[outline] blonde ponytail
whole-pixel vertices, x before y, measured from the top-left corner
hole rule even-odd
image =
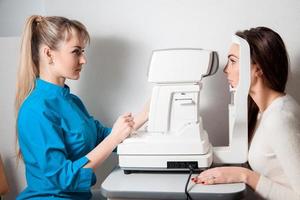
[[[24,100],[34,88],[35,80],[38,75],[38,66],[35,65],[32,59],[32,34],[33,24],[38,17],[39,16],[32,16],[27,19],[24,30],[22,36],[21,46],[20,53],[19,68],[17,76],[16,94],[15,103],[15,109],[16,117],[18,116],[18,112],[20,107]]]
[[[33,54],[32,53],[32,42],[33,24],[35,21],[39,16],[34,15],[28,18],[25,24],[25,26],[23,31],[21,45],[20,54],[19,67],[17,75],[16,93],[15,102],[15,111],[16,119],[18,118],[18,114],[20,106],[33,89],[35,85],[35,80],[38,75],[38,66],[35,65],[32,59]],[[17,148],[17,157],[20,158],[22,157],[19,148]],[[18,138],[18,134],[17,125],[16,127],[16,132]]]

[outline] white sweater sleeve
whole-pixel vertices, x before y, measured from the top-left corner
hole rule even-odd
[[[278,200],[286,199],[293,200],[300,200],[300,123],[298,118],[292,114],[287,112],[281,112],[279,116],[277,114],[269,116],[270,118],[269,122],[266,127],[269,135],[270,140],[266,141],[273,149],[278,159],[289,182],[291,187],[285,186],[270,180],[262,175],[259,180],[256,190],[261,196],[267,199]]]
[[[261,175],[258,183],[256,188],[256,192],[264,198],[266,199],[275,200],[285,200],[283,199],[290,200],[296,200],[300,199],[300,197],[298,193],[290,188],[287,187],[279,184],[269,179],[262,175]]]

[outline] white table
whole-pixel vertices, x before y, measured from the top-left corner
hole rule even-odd
[[[170,199],[186,199],[186,195],[184,191],[186,182],[189,174],[185,173],[166,173],[150,172],[126,174],[119,168],[115,168],[109,175],[101,185],[101,191],[104,196],[111,200],[120,199]],[[246,185],[243,183],[226,184],[208,185],[196,184],[190,181],[188,188],[189,193],[193,200],[196,199],[228,200],[235,199],[243,199],[246,192]]]

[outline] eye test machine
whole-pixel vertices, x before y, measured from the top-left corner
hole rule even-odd
[[[209,133],[205,132],[205,127],[202,123],[199,105],[202,98],[201,94],[202,82],[204,78],[208,78],[218,70],[218,54],[213,51],[198,49],[174,49],[158,50],[153,52],[149,68],[148,81],[154,84],[151,100],[148,127],[146,131],[140,131],[136,134],[131,136],[118,145],[119,167],[106,178],[101,187],[101,193],[109,199],[185,199],[188,195],[194,199],[223,199],[241,199],[245,196],[246,187],[244,183],[208,185],[195,184],[187,182],[187,175],[183,173],[172,173],[174,171],[188,171],[192,168],[197,170],[208,168],[213,164],[241,164],[247,161],[248,144],[247,121],[247,101],[250,82],[250,51],[247,41],[235,35],[232,41],[240,46],[239,61],[240,65],[239,78],[240,82],[236,88],[228,87],[231,94],[231,101],[229,105],[229,146],[213,147],[209,141]],[[165,173],[160,171],[167,171],[171,173]]]
[[[210,167],[212,163],[227,163],[231,164],[244,163],[247,161],[248,142],[247,119],[247,100],[250,81],[250,56],[248,44],[246,41],[234,35],[233,42],[240,45],[240,78],[240,82],[236,88],[230,88],[231,98],[231,102],[229,105],[229,146],[219,147],[212,147],[209,141],[209,137],[202,123],[199,107],[201,96],[202,80],[213,74],[217,71],[219,63],[217,52],[200,49],[176,49],[158,50],[153,52],[149,68],[148,81],[154,84],[151,100],[149,116],[148,127],[146,131],[141,131],[125,140],[118,146],[119,164],[125,173],[136,171],[160,171],[164,170],[173,171],[180,171],[189,170],[189,166],[195,169],[201,169]]]

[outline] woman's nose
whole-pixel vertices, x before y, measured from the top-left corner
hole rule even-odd
[[[226,75],[228,72],[228,63],[227,63],[224,68],[223,71]]]
[[[80,58],[80,64],[86,64],[87,62],[87,60],[84,54],[82,54],[82,56]]]

